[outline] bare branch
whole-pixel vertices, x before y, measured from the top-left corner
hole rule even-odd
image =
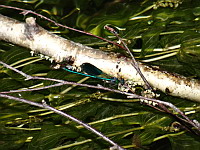
[[[36,80],[45,80],[57,82],[62,83],[62,85],[66,84],[71,85],[83,86],[84,87],[93,88],[97,89],[104,90],[117,93],[121,94],[125,94],[126,95],[131,96],[131,98],[138,98],[138,95],[131,93],[129,93],[113,89],[108,88],[101,86],[96,86],[92,85],[84,84],[73,82],[66,81],[57,79],[47,78],[39,77],[35,76],[31,76],[24,73],[23,72],[16,69],[8,65],[1,61],[0,60],[0,64],[2,64],[6,67],[12,70],[17,72],[18,73],[22,75],[27,79],[24,80],[31,80],[29,79]]]
[[[10,99],[21,102],[35,106],[42,108],[44,108],[54,112],[60,115],[70,119],[71,120],[79,124],[80,125],[84,126],[85,128],[94,133],[103,139],[108,142],[112,145],[118,149],[116,150],[126,150],[124,149],[120,146],[101,133],[93,128],[89,125],[65,113],[52,107],[48,105],[47,105],[45,101],[42,102],[42,104],[26,100],[27,99],[24,99],[16,97],[3,94],[0,94],[0,97],[2,97]]]
[[[21,92],[34,91],[36,91],[50,88],[55,87],[61,86],[66,84],[62,83],[58,83],[56,84],[47,86],[39,88],[24,89],[18,90],[13,90],[0,92],[2,94],[16,93]]]
[[[138,64],[136,60],[135,59],[135,58],[129,49],[127,45],[118,34],[114,29],[106,25],[105,28],[115,35],[120,41],[124,46],[126,51],[128,52],[132,59],[132,63],[133,67],[137,70],[138,73],[141,77],[145,83],[148,89],[153,90],[153,89],[147,80],[144,76],[140,69]]]
[[[124,47],[114,42],[101,37],[96,35],[94,35],[88,32],[83,31],[73,28],[60,24],[54,21],[49,18],[46,17],[31,10],[28,10],[20,8],[9,6],[4,5],[0,5],[0,7],[12,9],[18,10],[23,12],[19,13],[25,15],[26,15],[30,13],[31,14],[33,14],[40,17],[41,18],[53,23],[54,24],[61,27],[75,31],[81,33],[91,36],[95,37],[107,42],[115,45],[123,49],[125,49]]]
[[[0,15],[0,39],[31,49],[33,51],[30,53],[41,53],[41,57],[49,58],[50,62],[54,61],[58,63],[66,62],[70,62],[73,66],[78,67],[85,63],[89,63],[93,65],[112,77],[121,78],[144,85],[144,83],[140,76],[132,65],[131,60],[125,57],[121,57],[120,55],[116,54],[108,53],[88,47],[78,43],[73,42],[58,36],[50,33],[35,23],[35,19],[33,17],[27,18],[26,23],[23,23],[13,19]],[[200,102],[200,81],[193,79],[189,79],[185,77],[175,74],[169,73],[165,71],[162,71],[155,67],[151,67],[138,63],[140,69],[143,75],[153,88],[156,88],[173,96],[177,96],[195,101]]]
[[[198,130],[200,131],[200,125],[197,120],[191,121],[182,111],[172,104],[168,102],[166,102],[159,100],[145,97],[141,96],[131,93],[124,92],[117,90],[108,88],[101,86],[97,86],[85,84],[78,83],[65,81],[57,79],[47,78],[39,77],[35,76],[31,76],[24,73],[6,64],[1,61],[0,60],[0,64],[2,64],[6,67],[10,69],[19,73],[25,77],[28,77],[28,79],[39,80],[46,80],[58,82],[63,84],[74,85],[86,87],[98,89],[109,91],[117,93],[126,95],[130,98],[137,98],[141,100],[141,102],[144,102],[151,105],[160,106],[159,110],[160,109],[165,108],[165,110],[163,110],[168,113],[168,110],[166,111],[166,108],[162,106],[164,105],[169,107],[182,116],[185,120],[187,122],[193,126]]]

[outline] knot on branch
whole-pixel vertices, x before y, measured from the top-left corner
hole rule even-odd
[[[36,23],[36,18],[32,17],[27,17],[29,18],[26,18],[25,30],[24,33],[26,37],[30,40],[34,40],[34,35],[39,33],[39,27]]]

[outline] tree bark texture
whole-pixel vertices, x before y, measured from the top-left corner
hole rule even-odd
[[[130,81],[135,84],[136,83],[144,85],[143,81],[135,69],[131,64],[131,60],[129,58],[123,57],[118,54],[105,52],[82,45],[82,44],[71,41],[51,33],[39,26],[36,22],[35,18],[31,17],[27,18],[25,22],[20,22],[14,19],[4,16],[0,14],[0,39],[20,46],[25,47],[31,50],[31,53],[37,53],[42,54],[42,56],[48,59],[57,63],[61,63],[66,62],[75,67],[79,67],[85,63],[89,63],[95,66],[101,70],[105,73],[113,77],[122,78]],[[177,96],[191,100],[200,102],[200,81],[194,79],[190,79],[177,74],[165,72],[160,70],[156,67],[152,67],[139,63],[139,67],[151,86],[173,96]]]

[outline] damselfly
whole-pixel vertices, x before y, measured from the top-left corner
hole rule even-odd
[[[116,78],[109,78],[99,77],[98,75],[102,74],[103,72],[99,69],[92,65],[88,63],[84,63],[86,64],[81,65],[81,70],[85,72],[85,73],[75,71],[70,68],[70,66],[64,67],[62,69],[69,72],[85,76],[93,78],[99,79],[110,82],[111,83],[117,83],[122,82]]]

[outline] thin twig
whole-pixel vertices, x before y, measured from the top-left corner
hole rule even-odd
[[[200,128],[198,123],[192,121],[184,115],[184,113],[180,111],[180,110],[170,103],[163,102],[155,99],[149,99],[145,97],[138,96],[138,95],[125,92],[122,92],[118,90],[115,90],[103,87],[99,87],[85,84],[80,84],[66,81],[55,79],[45,78],[37,77],[33,77],[22,72],[14,68],[12,68],[8,65],[7,67],[6,64],[2,62],[2,64],[8,68],[13,70],[19,73],[26,78],[26,80],[34,79],[45,80],[53,81],[62,83],[67,84],[73,85],[84,86],[86,87],[100,89],[114,92],[128,95],[132,97],[132,98],[136,98],[145,99],[151,101],[152,101],[163,104],[170,107],[177,112],[187,120],[187,121],[198,129]],[[36,13],[30,10],[27,10],[10,6],[0,5],[0,7],[9,8],[18,10],[22,11],[22,14],[27,15],[25,14],[31,13],[36,15],[49,21],[54,23],[55,24],[63,27],[63,25],[59,24],[52,20],[46,17]],[[133,66],[138,70],[139,68],[136,61],[133,60]],[[127,47],[125,43],[121,40],[124,45],[127,48],[122,47],[122,48],[130,51]],[[115,33],[118,38],[120,39],[120,38],[117,33]],[[65,28],[69,28],[70,27],[66,27],[65,25]],[[148,83],[147,81],[147,85],[148,87]],[[70,29],[74,29],[72,28],[70,28]],[[130,54],[132,55],[131,52]],[[131,57],[134,58],[133,56]],[[76,29],[75,30],[76,32]]]
[[[144,76],[140,69],[138,64],[136,60],[135,59],[135,58],[129,49],[127,45],[118,34],[115,30],[107,25],[106,24],[105,29],[106,29],[112,33],[118,38],[125,48],[126,51],[128,52],[132,59],[132,63],[131,63],[133,67],[134,67],[141,77],[145,83],[147,87],[147,88],[153,90],[153,89],[147,80]]]
[[[124,47],[114,42],[101,37],[87,32],[83,31],[73,28],[63,25],[52,20],[46,17],[31,10],[28,10],[20,8],[9,6],[4,5],[0,5],[0,7],[12,9],[18,10],[23,12],[19,13],[25,15],[26,15],[30,13],[40,17],[41,18],[42,18],[50,22],[51,22],[57,26],[58,26],[71,30],[81,33],[91,36],[93,36],[94,37],[102,40],[115,45],[123,49],[125,49]]]
[[[158,100],[157,99],[145,98],[145,100],[149,100],[151,103],[151,101],[156,103],[161,104],[165,106],[167,106],[171,108],[176,112],[182,116],[185,120],[186,121],[198,130],[200,131],[200,124],[195,122],[197,121],[195,120],[193,120],[193,121],[188,118],[182,111],[172,104],[171,103]],[[141,98],[139,99],[144,99],[142,98]],[[141,95],[140,97],[142,97]]]
[[[57,84],[45,86],[44,87],[36,88],[25,89],[17,90],[13,90],[0,92],[2,94],[16,93],[21,92],[34,91],[36,91],[50,88],[55,87],[61,86],[66,84],[62,83],[57,83]]]
[[[48,88],[56,86],[58,86],[66,84],[82,86],[110,91],[131,96],[134,98],[145,99],[151,101],[158,102],[156,103],[162,104],[171,108],[175,111],[177,112],[190,124],[199,130],[200,130],[200,126],[198,122],[195,120],[196,121],[191,121],[187,116],[172,104],[167,102],[159,101],[161,100],[152,99],[136,95],[136,94],[129,93],[120,91],[98,86],[94,86],[85,84],[81,84],[55,79],[38,77],[34,77],[26,74],[0,61],[1,64],[10,69],[17,72],[26,78],[25,80],[35,79],[40,80],[47,80],[52,81],[59,82],[58,84],[47,86],[40,89]],[[39,107],[48,109],[55,112],[56,113],[68,118],[82,125],[89,130],[101,137],[108,142],[118,149],[121,150],[125,150],[119,146],[115,143],[105,136],[88,125],[69,115],[64,113],[61,111],[57,110],[54,108],[49,106],[44,102],[41,104],[33,102],[23,99],[3,94],[0,94],[0,97],[17,100],[18,101]],[[65,26],[62,25],[46,17],[36,13],[30,10],[27,10],[9,6],[1,5],[0,6],[0,7],[9,8],[10,8],[22,11],[22,14],[26,15],[26,14],[30,13],[34,14],[51,22],[58,26],[59,26],[76,31],[89,35],[91,35],[98,38],[114,44],[118,46],[118,44],[100,37],[93,35],[89,33]],[[141,76],[142,78],[143,74],[140,74],[141,72],[136,61],[135,60],[133,56],[131,56],[133,59],[133,64],[132,64]],[[119,47],[120,47],[127,50],[130,54],[131,55],[130,51],[127,46],[119,36],[117,34],[117,36],[122,42],[125,47],[125,48],[119,45]],[[151,87],[148,83],[144,77],[143,79],[144,81],[149,88],[151,88]],[[33,89],[28,89],[26,90],[22,90],[25,91],[31,90]],[[9,91],[11,92],[15,91],[15,92],[18,90]],[[165,111],[167,111],[168,113],[168,111],[167,107]],[[37,90],[39,89],[38,87]]]
[[[73,85],[81,86],[85,87],[98,89],[103,90],[104,90],[117,93],[123,94],[136,98],[139,96],[137,95],[132,93],[124,92],[117,90],[108,88],[101,86],[96,86],[92,85],[84,84],[73,82],[66,81],[57,79],[47,78],[39,77],[35,76],[31,76],[24,73],[23,72],[16,69],[12,67],[1,61],[0,60],[0,64],[3,64],[5,67],[17,72],[18,73],[25,77],[26,79],[24,80],[31,80],[29,79],[36,80],[45,80],[57,82],[62,83],[64,86],[64,84]]]
[[[47,105],[45,101],[43,101],[43,104],[44,108],[45,108],[54,112],[60,115],[70,119],[85,127],[87,129],[91,131],[97,135],[102,138],[106,141],[110,143],[112,145],[118,149],[116,150],[126,150],[124,149],[117,144],[115,143],[107,137],[98,131],[93,128],[88,124],[84,123],[81,121],[67,114],[52,107],[48,105]]]
[[[89,125],[73,117],[72,116],[65,113],[52,107],[48,105],[47,105],[45,101],[42,102],[42,104],[34,102],[24,99],[12,96],[11,96],[4,94],[0,94],[0,97],[2,97],[10,99],[21,102],[35,106],[42,108],[44,108],[52,111],[58,114],[70,119],[75,122],[83,126],[90,131],[94,133],[103,139],[108,142],[115,147],[117,147],[117,150],[126,150],[124,149],[120,146],[101,133],[93,128]]]
[[[14,71],[20,74],[26,78],[25,80],[33,79],[32,78],[32,76],[28,75],[21,71],[20,71],[17,69],[9,65],[8,65],[5,63],[1,61],[0,60],[0,64],[1,64],[5,67]]]
[[[176,112],[182,116],[186,121],[198,130],[200,131],[200,123],[196,120],[193,121],[188,118],[182,111],[172,104],[168,102],[166,102],[159,100],[145,97],[137,95],[132,93],[124,92],[117,90],[108,88],[101,86],[97,86],[85,84],[83,84],[72,82],[65,81],[57,79],[47,78],[39,77],[35,76],[31,76],[24,73],[23,72],[16,69],[6,64],[1,61],[0,60],[0,64],[2,64],[6,67],[26,77],[30,80],[31,79],[36,80],[44,80],[53,81],[61,83],[70,85],[74,85],[86,87],[93,88],[97,89],[104,90],[117,93],[123,94],[128,96],[128,98],[137,98],[143,100],[147,100],[149,102],[153,102],[167,106],[171,108]]]

